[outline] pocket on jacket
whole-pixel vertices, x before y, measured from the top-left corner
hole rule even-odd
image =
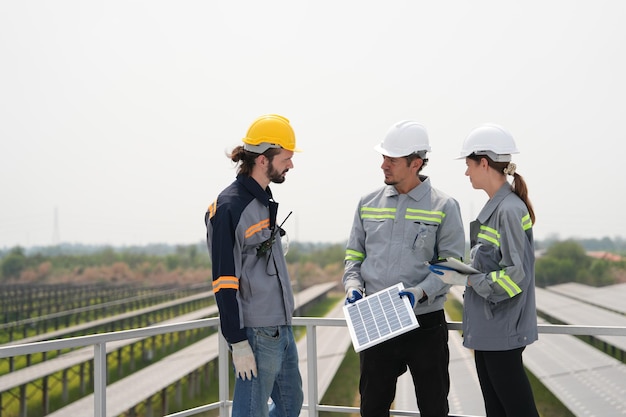
[[[267,228],[263,228],[257,232],[245,238],[244,245],[244,253],[252,253],[256,254],[259,246],[264,242],[271,238],[271,231]]]
[[[389,224],[393,224],[393,219],[377,218],[363,218],[362,221],[364,230],[366,234],[373,233],[380,233],[382,229],[383,229]]]
[[[491,309],[490,303],[486,301],[483,301],[483,302],[485,317],[488,321],[489,320],[493,319],[493,313]]]
[[[436,240],[436,236],[438,225],[422,222],[413,222],[410,228],[407,232],[408,236],[408,245],[411,250],[416,251],[421,251],[425,248],[432,250],[435,246]]]

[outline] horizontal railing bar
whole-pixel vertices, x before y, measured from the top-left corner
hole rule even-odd
[[[87,346],[102,346],[109,342],[154,336],[164,334],[202,328],[219,326],[219,317],[209,318],[140,328],[61,339],[41,341],[0,347],[0,358]],[[626,327],[613,326],[558,325],[550,324],[538,324],[538,333],[549,334],[578,335],[601,335],[626,336]],[[345,318],[294,317],[292,324],[296,326],[306,326],[306,329],[325,326],[346,327]],[[187,417],[218,408],[223,409],[231,405],[232,401],[221,399],[221,401],[168,415],[167,417]],[[331,406],[319,404],[310,409],[306,403],[303,409],[308,409],[310,415],[317,416],[319,411],[350,413],[359,413],[358,407]],[[418,417],[420,412],[391,409],[390,414],[395,416]],[[450,330],[462,330],[462,322],[452,321],[447,323]],[[101,411],[105,410],[105,403],[98,403],[96,399],[96,408]],[[102,392],[99,396],[101,401],[106,401],[106,396]],[[105,382],[105,373],[100,372],[99,378]],[[467,415],[454,415],[454,417],[474,417]]]
[[[221,405],[220,401],[212,403],[185,410],[164,416],[165,417],[186,417],[196,415],[200,413],[209,411],[214,409],[218,409]]]
[[[137,329],[133,329],[54,340],[0,347],[0,358],[37,353],[48,351],[87,346],[96,344],[133,338],[139,338],[174,332],[214,326],[219,325],[219,317],[215,317],[184,322],[162,325],[158,325]],[[550,324],[538,324],[538,333],[549,334],[626,336],[626,327],[614,326],[554,325]],[[293,325],[333,326],[346,327],[346,320],[342,318],[294,317]],[[453,321],[448,323],[449,330],[462,330],[462,322]]]
[[[350,414],[359,414],[359,408],[357,407],[340,406],[318,405],[317,410],[321,412],[336,412]],[[398,416],[417,417],[421,415],[418,411],[414,411],[398,410],[390,409],[390,415]],[[478,416],[455,414],[449,414],[449,417],[478,417]],[[303,409],[309,409],[307,408],[303,406]]]
[[[195,329],[219,325],[219,317],[202,319],[184,322],[161,325],[157,325],[136,329],[132,329],[91,335],[81,336],[64,339],[37,342],[0,347],[0,358],[44,352],[78,347],[82,347],[115,341],[137,338],[141,338],[168,333]]]
[[[542,324],[538,324],[539,333],[552,334],[583,335],[601,335],[622,336],[626,336],[626,327],[616,326],[598,326],[576,325],[564,325]]]
[[[181,288],[174,288],[148,294],[121,299],[72,309],[57,312],[44,315],[2,324],[0,324],[0,330],[23,325],[33,324],[44,321],[84,312],[94,311],[114,306],[128,304],[137,301],[159,297],[164,295],[180,293]],[[186,297],[176,300],[185,302],[194,301],[199,298],[208,298],[208,295],[200,296],[196,295]],[[182,289],[186,291],[197,289],[198,285]],[[204,285],[198,288],[210,288],[210,284]],[[189,298],[189,300],[184,299]]]
[[[626,336],[626,327],[620,326],[602,326],[580,325],[566,325],[544,324],[538,324],[538,332],[546,334],[588,335],[601,335]],[[294,325],[334,326],[346,327],[346,320],[342,318],[324,318],[302,317],[297,317],[292,320]],[[462,330],[462,322],[456,321],[449,321],[448,326],[449,330]]]

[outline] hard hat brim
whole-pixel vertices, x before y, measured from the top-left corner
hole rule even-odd
[[[387,149],[383,148],[382,143],[381,144],[375,145],[373,149],[379,153],[385,156],[393,158],[397,158],[406,157],[413,154],[418,154],[423,160],[426,156],[426,153],[430,151],[431,150],[424,150],[416,151],[406,154],[402,153],[402,154],[396,152],[392,152]]]
[[[392,157],[401,157],[405,155],[398,155],[392,152],[390,152],[386,149],[382,147],[382,143],[374,146],[374,150],[381,154],[385,156]]]
[[[513,159],[511,154],[497,154],[491,151],[473,151],[468,153],[466,152],[461,153],[461,156],[453,159],[459,160],[460,159],[464,159],[473,154],[481,156],[485,156],[489,157],[492,161],[497,162],[509,162]]]
[[[251,152],[261,154],[271,148],[279,149],[283,149],[294,152],[302,152],[299,148],[290,149],[284,148],[278,144],[274,144],[266,142],[262,142],[257,145],[246,143],[245,142],[243,146],[245,150]]]

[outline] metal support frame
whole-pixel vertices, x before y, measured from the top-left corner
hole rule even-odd
[[[106,389],[107,373],[106,350],[106,343],[102,342],[94,345],[94,417],[106,417]]]
[[[0,358],[7,358],[38,353],[92,345],[94,349],[93,371],[94,391],[94,417],[106,417],[106,398],[107,376],[106,343],[121,340],[154,336],[166,333],[211,327],[219,327],[219,318],[213,318],[128,330],[40,342],[13,345],[0,347]],[[333,326],[346,327],[345,319],[333,318],[295,317],[292,323],[297,326],[305,326],[307,330],[307,378],[308,388],[307,397],[308,403],[303,408],[308,410],[309,417],[318,417],[320,411],[333,411],[347,413],[358,412],[358,408],[327,405],[319,405],[317,382],[317,344],[316,329],[320,326]],[[228,344],[220,334],[218,351],[219,402],[175,413],[165,417],[183,417],[192,416],[213,409],[219,409],[220,415],[227,416],[233,403],[229,399],[229,380],[231,373],[229,365],[229,353]],[[539,324],[539,333],[577,335],[611,335],[626,336],[626,327],[612,326],[588,326]],[[418,413],[399,410],[391,410],[391,415],[408,416],[418,416]],[[461,330],[461,322],[450,322],[448,326],[449,330]],[[22,412],[26,412],[24,402]],[[19,387],[25,390],[25,386]]]

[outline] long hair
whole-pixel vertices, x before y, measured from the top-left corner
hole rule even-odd
[[[514,171],[513,178],[512,191],[519,196],[519,197],[525,204],[528,210],[533,226],[535,223],[535,215],[533,207],[528,196],[528,189],[525,181],[521,175]],[[484,157],[487,161],[489,166],[494,169],[503,176],[507,176],[504,171],[509,167],[510,162],[495,162],[486,155],[477,155],[473,153],[466,158],[479,162]]]
[[[256,163],[256,159],[260,154],[252,152],[245,150],[243,146],[236,146],[232,151],[229,157],[234,162],[239,164],[237,171],[237,173],[242,175],[251,176],[253,168]],[[275,155],[280,154],[280,148],[268,148],[262,155],[266,156],[271,163]]]

